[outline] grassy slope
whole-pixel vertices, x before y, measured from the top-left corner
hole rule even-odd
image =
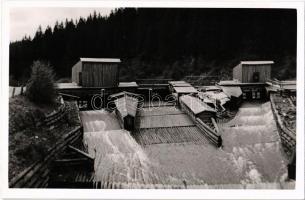
[[[42,158],[47,154],[47,150],[52,147],[57,140],[64,134],[73,129],[80,122],[75,122],[73,115],[75,115],[75,111],[72,104],[68,103],[68,116],[62,119],[63,123],[51,130],[49,127],[43,125],[39,127],[36,126],[42,122],[44,114],[52,112],[58,105],[47,106],[43,105],[36,105],[31,102],[25,97],[21,95],[9,100],[9,179],[16,175],[36,161]]]

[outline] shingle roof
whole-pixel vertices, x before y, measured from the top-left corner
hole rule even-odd
[[[215,112],[215,110],[199,99],[195,97],[187,95],[183,95],[185,96],[180,97],[180,101],[186,105],[194,114],[198,114],[205,111]]]
[[[136,116],[137,109],[138,103],[138,99],[128,96],[124,96],[120,98],[115,100],[114,102],[115,102],[116,107],[120,113],[122,117],[124,117],[128,115],[130,115],[134,117]]]
[[[120,59],[116,58],[80,58],[80,61],[83,62],[98,62],[113,63],[120,63],[121,61]]]
[[[274,61],[241,61],[241,64],[244,65],[257,65],[270,64],[274,64]]]

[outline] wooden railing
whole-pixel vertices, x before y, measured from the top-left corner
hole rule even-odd
[[[61,104],[59,108],[55,111],[47,115],[45,115],[45,117],[44,124],[48,126],[50,126],[54,124],[60,120],[65,116],[66,112],[66,107],[64,102],[63,104]]]
[[[19,174],[12,178],[9,183],[9,187],[12,188],[42,188],[47,187],[49,179],[50,166],[51,162],[53,162],[57,155],[59,154],[67,148],[69,147],[67,146],[74,143],[78,140],[81,139],[83,131],[82,127],[79,126],[62,137],[53,147],[49,149],[47,154],[43,159],[36,162],[26,169]]]

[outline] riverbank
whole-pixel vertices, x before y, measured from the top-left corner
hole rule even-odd
[[[31,102],[23,95],[20,95],[9,99],[9,180],[10,180],[25,169],[38,160],[46,156],[49,149],[66,133],[72,130],[81,124],[78,117],[76,104],[69,102],[65,102],[65,114],[61,117],[57,123],[51,125],[51,126],[44,124],[45,117],[47,114],[55,112],[61,105],[59,101],[53,105],[38,105]]]

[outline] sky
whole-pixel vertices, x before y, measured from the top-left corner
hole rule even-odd
[[[111,13],[112,8],[89,8],[81,7],[83,8],[77,7],[73,8],[69,7],[52,8],[48,7],[49,8],[43,7],[16,7],[10,9],[10,41],[21,40],[25,35],[33,37],[40,24],[41,25],[43,32],[49,24],[53,29],[53,25],[54,27],[56,21],[65,21],[65,18],[77,20],[80,16],[85,17],[89,16],[89,14],[95,11],[101,13],[101,15],[107,15]]]

